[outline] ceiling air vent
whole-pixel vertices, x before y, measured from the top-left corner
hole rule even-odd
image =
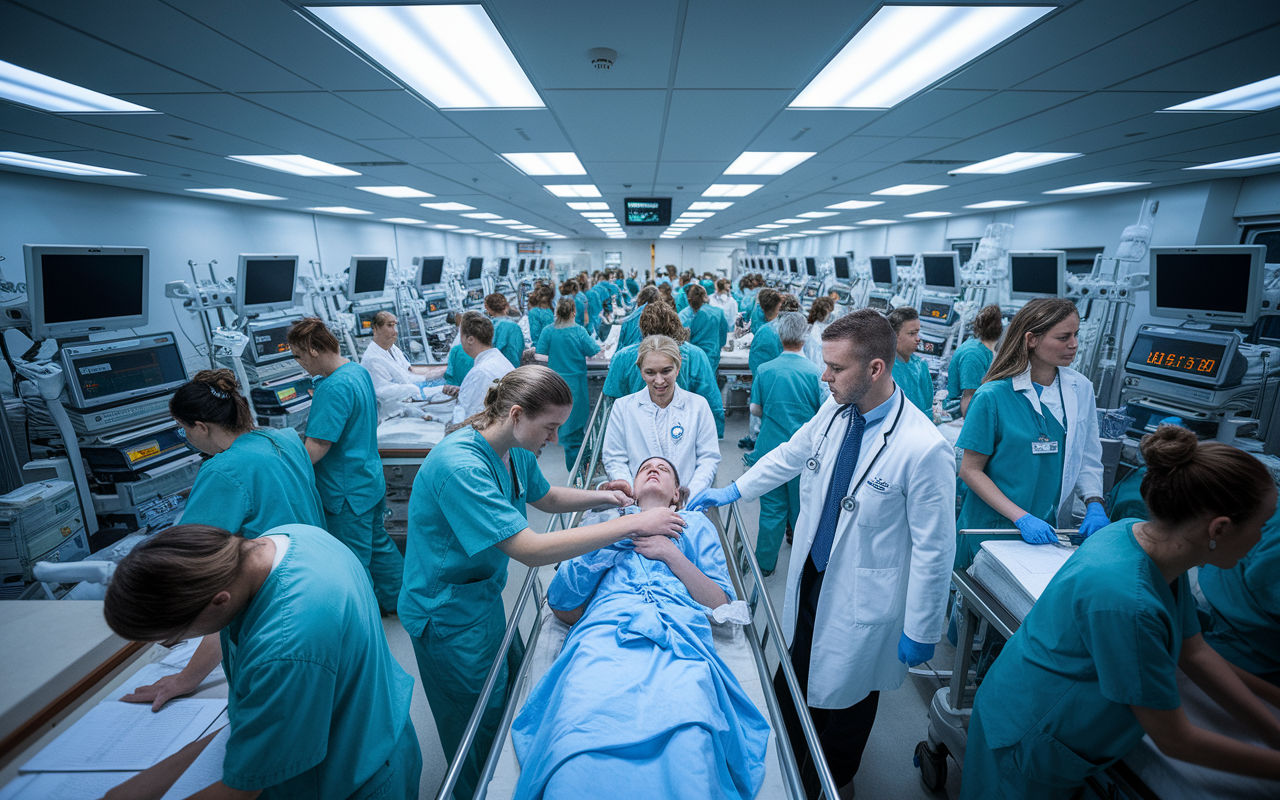
[[[960,165],[972,163],[971,161],[965,160],[944,160],[922,159],[910,160],[902,162],[906,164],[923,165]]]
[[[377,167],[404,166],[407,162],[395,161],[364,161],[360,162],[336,162],[337,166],[348,167],[346,168],[357,167]]]

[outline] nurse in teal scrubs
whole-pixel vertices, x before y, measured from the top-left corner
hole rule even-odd
[[[323,528],[326,524],[310,458],[294,429],[255,428],[250,409],[231,370],[226,369],[198,371],[193,379],[176,390],[169,403],[170,412],[189,445],[212,456],[201,465],[183,511],[182,523],[211,525],[250,539],[256,538],[271,528],[293,522]],[[121,698],[127,702],[150,703],[156,711],[171,699],[193,692],[224,656],[218,636],[206,637],[181,673],[166,676]]]
[[[1261,542],[1232,568],[1205,566],[1199,572],[1199,585],[1208,605],[1209,623],[1204,638],[1217,652],[1233,664],[1280,687],[1280,636],[1276,628],[1276,620],[1280,618],[1280,511],[1264,524]]]
[[[521,653],[514,649],[487,707],[473,747],[465,755],[456,752],[501,641],[505,624],[502,596],[510,558],[532,567],[554,564],[627,538],[648,535],[678,536],[684,523],[671,509],[658,509],[580,528],[541,534],[528,527],[526,503],[552,515],[597,507],[630,505],[631,498],[608,483],[601,492],[549,486],[536,461],[544,444],[553,443],[577,402],[566,381],[546,367],[531,365],[511,371],[490,390],[484,410],[433,448],[416,477],[410,500],[406,575],[397,612],[412,639],[421,677],[447,760],[462,756],[466,763],[454,797],[472,797],[506,699],[507,676]],[[573,309],[562,300],[563,317],[571,319]]]
[[[447,363],[443,378],[445,385],[442,390],[451,396],[456,397],[462,382],[474,364],[474,359],[466,353],[460,344],[453,344],[450,349],[447,358]]]
[[[1218,442],[1198,444],[1193,433],[1175,426],[1162,426],[1140,445],[1150,468],[1142,489],[1152,521],[1124,520],[1107,526],[1082,544],[1055,576],[995,662],[978,690],[969,728],[961,790],[961,800],[984,798],[1071,799],[1090,776],[1119,760],[1147,733],[1166,756],[1229,772],[1280,780],[1280,722],[1260,700],[1280,705],[1280,689],[1225,661],[1201,636],[1187,570],[1200,564],[1230,570],[1258,543],[1263,524],[1276,510],[1276,489],[1267,471],[1250,455]],[[1179,668],[1248,732],[1262,739],[1270,748],[1258,747],[1199,728],[1182,712],[1176,672]]]
[[[349,547],[368,571],[381,607],[388,612],[395,608],[400,589],[404,562],[401,554],[384,528],[386,487],[377,446],[377,407],[371,377],[365,368],[341,356],[338,341],[318,317],[301,318],[291,326],[286,339],[297,362],[317,379],[307,424],[305,445],[315,469],[316,483],[325,512],[327,530]]]
[[[504,294],[494,293],[485,297],[485,312],[493,320],[494,330],[492,345],[506,356],[513,366],[520,366],[525,346],[524,334],[519,325],[508,316],[509,302]]]
[[[1003,332],[1002,314],[998,305],[992,304],[981,309],[972,321],[973,336],[962,343],[953,353],[947,369],[947,382],[948,394],[946,402],[949,410],[958,406],[958,416],[964,416],[975,392],[982,384],[983,379],[993,360],[998,341]]]
[[[892,310],[887,316],[897,335],[896,356],[892,372],[894,381],[903,391],[906,397],[932,421],[933,407],[934,385],[927,363],[916,351],[919,345],[921,324],[915,307],[903,306]]]
[[[127,640],[173,644],[188,637],[221,635],[236,648],[237,661],[227,672],[229,732],[220,780],[197,794],[202,798],[379,798],[407,800],[418,797],[422,753],[409,715],[413,682],[390,653],[375,597],[362,566],[348,548],[320,528],[298,524],[276,526],[250,540],[213,526],[182,524],[161,532],[137,545],[117,566],[104,601],[104,616],[111,629]],[[217,734],[216,730],[109,792],[107,798],[161,797]]]
[[[723,346],[726,344],[729,326],[725,315],[721,309],[710,304],[706,290],[699,284],[691,284],[685,291],[689,306],[678,314],[683,326],[689,329],[689,342],[704,352],[710,364],[713,373],[717,373]]]
[[[781,295],[774,289],[766,287],[760,289],[756,296],[755,307],[750,311],[751,329],[753,334],[758,332],[777,315],[781,300]]]
[[[658,299],[659,293],[656,286],[646,286],[636,295],[635,306],[634,310],[621,321],[620,333],[617,345],[617,350],[634,345],[638,345],[643,336],[639,327],[640,317],[647,305]]]
[[[554,290],[550,285],[540,284],[529,294],[529,309],[527,313],[531,341],[535,346],[540,337],[542,330],[554,324],[554,312],[552,308],[552,303],[554,299]]]
[[[590,419],[591,410],[588,392],[586,360],[600,351],[599,345],[582,326],[574,321],[575,308],[572,299],[562,297],[557,307],[557,317],[554,325],[543,330],[536,347],[536,354],[548,356],[548,366],[562,377],[572,389],[572,412],[564,423],[558,434],[564,449],[566,469],[572,470],[584,437],[586,426]]]

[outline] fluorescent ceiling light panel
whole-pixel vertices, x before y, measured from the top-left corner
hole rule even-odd
[[[702,211],[700,210],[717,211],[724,210],[733,205],[733,202],[717,201],[697,201],[690,204],[689,211]]]
[[[885,5],[875,14],[788,106],[792,108],[851,108],[878,109],[891,108],[987,52],[1054,9],[1049,6],[1030,7],[1008,6]]]
[[[523,224],[517,220],[509,219],[497,218],[499,219],[492,220],[490,224],[504,225]]]
[[[530,232],[539,230],[535,226],[524,224],[516,225],[510,226],[512,229],[517,230]]]
[[[775,223],[786,225],[799,224],[807,222],[807,220],[802,218],[786,218],[784,219],[776,220]]]
[[[756,234],[766,232],[764,229],[758,228],[754,228],[750,229],[745,229],[740,233],[747,234]]]
[[[456,202],[438,202],[434,203],[425,203],[419,204],[423,207],[441,211],[474,211],[475,207]]]
[[[1163,109],[1170,112],[1241,111],[1261,111],[1280,106],[1280,75],[1246,85]]]
[[[481,232],[477,229],[464,228],[466,229],[459,229],[453,232],[460,234],[476,234]]]
[[[281,200],[286,198],[277,196],[233,188],[195,188],[185,190],[191,192],[219,196],[237,199],[266,201]]]
[[[851,200],[827,206],[828,209],[851,210],[867,208],[882,205],[885,201],[874,201]]]
[[[1098,192],[1137,187],[1150,184],[1150,182],[1119,182],[1105,181],[1068,187],[1044,192],[1049,195],[1066,194],[1078,194]]]
[[[19,104],[57,113],[75,114],[128,113],[157,113],[152,109],[115,98],[0,60],[0,97]]]
[[[544,104],[482,5],[390,5],[312,6],[308,10],[354,46],[438,108],[543,108]]]
[[[453,225],[447,224],[435,224],[431,226],[436,229],[447,230],[457,230],[460,226]]]
[[[712,184],[703,192],[702,196],[707,197],[744,197],[761,188],[764,184]]]
[[[505,153],[500,155],[519,170],[530,176],[567,175],[585,175],[587,172],[574,152],[549,152],[547,153]]]
[[[570,209],[581,211],[597,211],[608,210],[608,204],[605,202],[568,202],[567,204]]]
[[[356,189],[390,198],[404,199],[411,198],[426,198],[433,197],[436,195],[405,186],[360,186]]]
[[[816,152],[754,152],[748,151],[743,153],[725,170],[724,175],[781,175],[813,156]]]
[[[598,197],[602,196],[598,189],[595,185],[587,184],[583,185],[579,184],[562,184],[558,185],[545,185],[544,187],[552,194],[558,197],[579,197],[583,198]]]
[[[380,221],[401,224],[422,224],[426,221],[409,218],[395,217],[397,218],[384,218]]]
[[[822,226],[821,230],[828,231],[845,231],[857,229],[853,226],[835,225],[830,226]]]
[[[337,214],[354,215],[372,214],[369,211],[342,206],[334,206],[332,207],[312,207],[306,210],[312,211]]]
[[[706,219],[715,215],[715,212],[704,212],[686,211],[679,216],[684,217],[702,219]]]
[[[797,217],[811,219],[823,218],[833,216],[837,216],[839,212],[831,211],[817,211],[813,212],[807,212],[796,215]]]
[[[1002,208],[1026,204],[1028,201],[996,200],[963,206],[966,208],[973,209],[991,209]]]
[[[1080,157],[1082,153],[1040,152],[1014,152],[1002,156],[949,171],[949,174],[1008,174]]]
[[[230,155],[226,159],[287,173],[307,177],[359,176],[361,173],[305,156],[296,155]]]
[[[942,217],[951,215],[951,212],[939,211],[925,211],[913,213],[903,215],[908,218],[929,218]]]
[[[812,235],[821,235],[827,233],[827,231],[821,230],[808,230],[804,231],[801,231],[801,233]]]
[[[869,219],[857,221],[859,225],[879,225],[896,224],[897,220],[881,219]]]
[[[762,229],[778,229],[787,227],[786,225],[778,224],[763,224],[756,226]]]
[[[1267,154],[1231,160],[1185,168],[1191,170],[1214,169],[1224,169],[1229,170],[1258,168],[1280,164],[1280,152]]]
[[[460,215],[467,218],[482,220],[495,220],[502,219],[501,215],[488,212],[477,212],[473,213],[465,213]]]
[[[45,171],[82,176],[116,177],[129,176],[137,176],[141,174],[48,158],[11,151],[0,151],[0,164]]]
[[[871,195],[898,196],[911,196],[948,188],[946,185],[901,184],[896,186],[872,192]]]

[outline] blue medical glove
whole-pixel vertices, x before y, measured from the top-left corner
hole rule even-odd
[[[686,506],[685,510],[696,512],[716,507],[727,505],[741,498],[741,494],[735,483],[731,483],[729,486],[721,488],[712,487],[700,492],[692,498]]]
[[[904,631],[899,639],[897,654],[899,660],[910,667],[929,661],[935,653],[935,645],[916,642],[907,636]]]
[[[1097,502],[1091,502],[1088,506],[1086,514],[1079,528],[1080,535],[1087,538],[1111,522],[1102,504]]]
[[[1051,544],[1057,542],[1057,536],[1054,528],[1042,520],[1028,513],[1019,518],[1015,523],[1025,541],[1031,544]]]

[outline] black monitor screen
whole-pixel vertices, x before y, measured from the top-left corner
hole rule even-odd
[[[518,273],[523,273],[526,268],[526,259],[520,259],[518,263]]]
[[[288,331],[294,320],[289,320],[284,324],[271,327],[256,328],[251,332],[254,351],[257,360],[267,359],[290,352],[287,337]]]
[[[671,216],[671,198],[626,198],[624,202],[625,218],[625,224],[631,226],[665,226],[670,224]]]
[[[956,278],[953,257],[949,255],[943,256],[936,256],[922,255],[924,278],[924,283],[928,286],[956,288]]]
[[[798,260],[792,257],[789,261],[790,272],[795,273],[799,273]]]
[[[45,253],[40,260],[45,323],[57,323],[141,315],[143,310],[143,255],[81,254],[57,254]]]
[[[499,268],[498,273],[500,277],[504,277],[508,275],[511,258],[499,258]]]
[[[805,264],[807,275],[812,277],[816,277],[817,273],[816,259],[811,257],[805,257]]]
[[[356,272],[354,284],[354,293],[359,294],[370,292],[381,292],[385,286],[388,260],[384,258],[379,259],[358,259],[355,266]]]
[[[438,284],[441,279],[443,271],[445,258],[430,258],[424,257],[422,260],[422,266],[420,284],[422,286]]]
[[[272,259],[268,260],[246,259],[245,266],[244,304],[248,306],[288,303],[293,299],[296,274],[296,261],[292,259]]]
[[[162,386],[186,379],[186,373],[176,343],[170,342],[154,347],[93,355],[75,359],[76,379],[83,397],[87,401],[155,386]]]
[[[1042,294],[1054,296],[1058,293],[1058,258],[1054,256],[1010,256],[1010,287],[1012,292]]]
[[[1159,253],[1156,257],[1156,305],[1161,308],[1182,309],[1226,313],[1245,313],[1248,309],[1251,257],[1249,253]]]
[[[479,280],[481,277],[483,269],[483,258],[477,257],[468,258],[467,267],[467,273],[466,280],[469,282]]]
[[[838,256],[833,258],[835,276],[837,280],[849,280],[849,266],[847,257]]]
[[[889,284],[893,282],[892,257],[872,257],[870,260],[871,273],[873,282],[879,284]]]

